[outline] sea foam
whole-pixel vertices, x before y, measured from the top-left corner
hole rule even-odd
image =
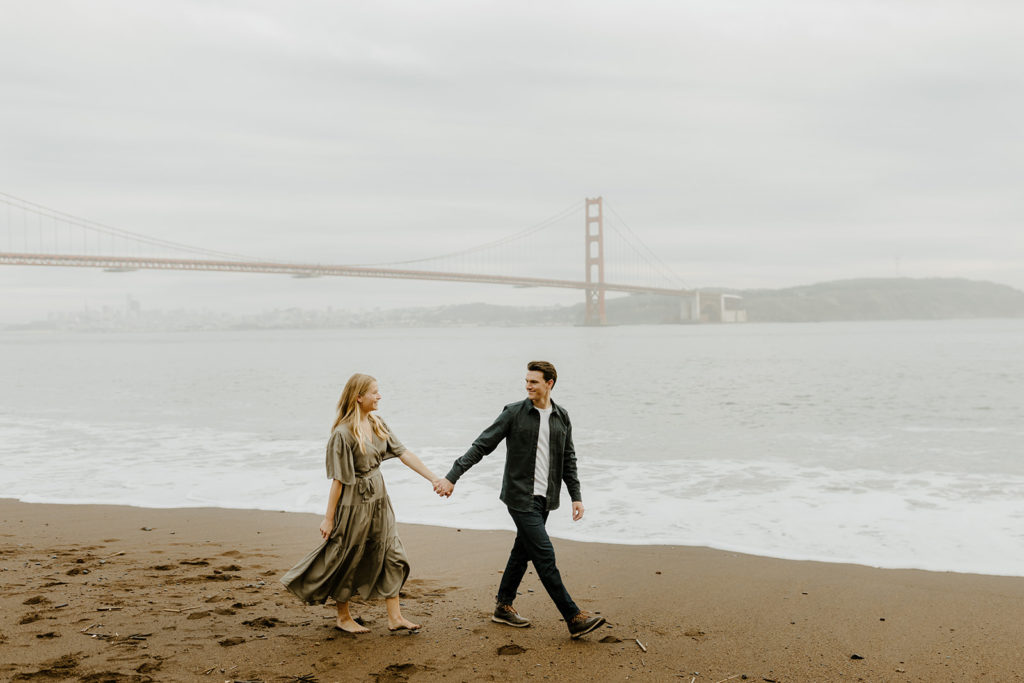
[[[589,542],[704,546],[783,558],[1019,576],[1024,565],[1024,513],[1019,500],[1024,477],[936,472],[895,473],[863,468],[835,469],[768,460],[688,459],[645,461],[579,457],[586,513],[582,521],[572,523],[569,497],[563,488],[561,508],[551,513],[548,526],[552,536]],[[29,502],[119,504],[150,507],[211,507],[276,510],[322,514],[329,484],[324,475],[323,440],[269,439],[255,433],[128,423],[103,424],[19,418],[0,414],[0,463],[4,467],[0,495]],[[438,499],[428,482],[395,460],[381,465],[398,521],[475,529],[515,529],[499,497],[504,455],[501,447],[462,477],[450,499]],[[426,447],[417,453],[437,474],[444,474],[460,450]]]

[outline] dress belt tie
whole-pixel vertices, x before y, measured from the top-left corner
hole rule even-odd
[[[376,487],[372,477],[378,470],[374,469],[365,476],[361,477],[356,477],[356,492],[361,495],[364,501],[366,501],[373,497],[376,492]]]

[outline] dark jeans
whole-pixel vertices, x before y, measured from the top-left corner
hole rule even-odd
[[[527,512],[520,511],[509,508],[509,512],[517,528],[517,535],[502,578],[496,598],[499,603],[511,605],[517,594],[517,590],[526,571],[528,561],[532,562],[542,584],[564,618],[567,622],[577,615],[580,611],[565,588],[555,562],[554,549],[545,527],[548,512],[546,508],[546,498],[534,495],[532,509]]]

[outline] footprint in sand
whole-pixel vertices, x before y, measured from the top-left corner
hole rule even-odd
[[[442,597],[452,590],[456,590],[458,587],[450,586],[441,586],[433,585],[429,582],[421,580],[414,579],[407,581],[400,594],[400,597],[415,600],[426,598],[437,598]]]
[[[79,661],[77,657],[80,653],[64,655],[56,659],[44,663],[44,667],[34,672],[15,675],[15,680],[30,680],[33,678],[49,678],[63,680],[77,677],[81,674],[78,669]]]
[[[278,625],[284,625],[284,622],[275,617],[262,616],[252,620],[244,621],[243,625],[261,629],[276,627]]]
[[[241,579],[238,575],[219,573],[216,572],[212,574],[184,578],[172,577],[167,579],[165,583],[168,585],[175,584],[190,584],[208,582],[223,582]]]
[[[165,664],[159,659],[152,659],[144,662],[135,668],[135,673],[140,674],[152,674],[158,672]]]
[[[139,677],[126,674],[114,671],[103,671],[84,675],[78,679],[78,683],[127,683],[131,681],[139,680]],[[150,679],[141,679],[144,680],[152,680]]]
[[[159,670],[162,665],[162,661],[146,661],[134,669],[138,674],[150,674]]]
[[[435,670],[431,667],[409,663],[388,665],[383,672],[371,675],[376,677],[377,683],[396,683],[402,681],[407,681],[411,675],[420,672],[429,672]]]

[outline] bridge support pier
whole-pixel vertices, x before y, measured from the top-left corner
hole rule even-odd
[[[679,308],[680,314],[679,321],[682,323],[697,323],[701,322],[701,298],[699,290],[694,290],[692,296],[680,298]]]
[[[603,237],[603,212],[602,197],[593,199],[587,198],[585,202],[586,218],[585,222],[586,236],[585,242],[586,254],[585,258],[587,287],[585,291],[586,303],[584,324],[590,326],[607,324],[605,304]]]

